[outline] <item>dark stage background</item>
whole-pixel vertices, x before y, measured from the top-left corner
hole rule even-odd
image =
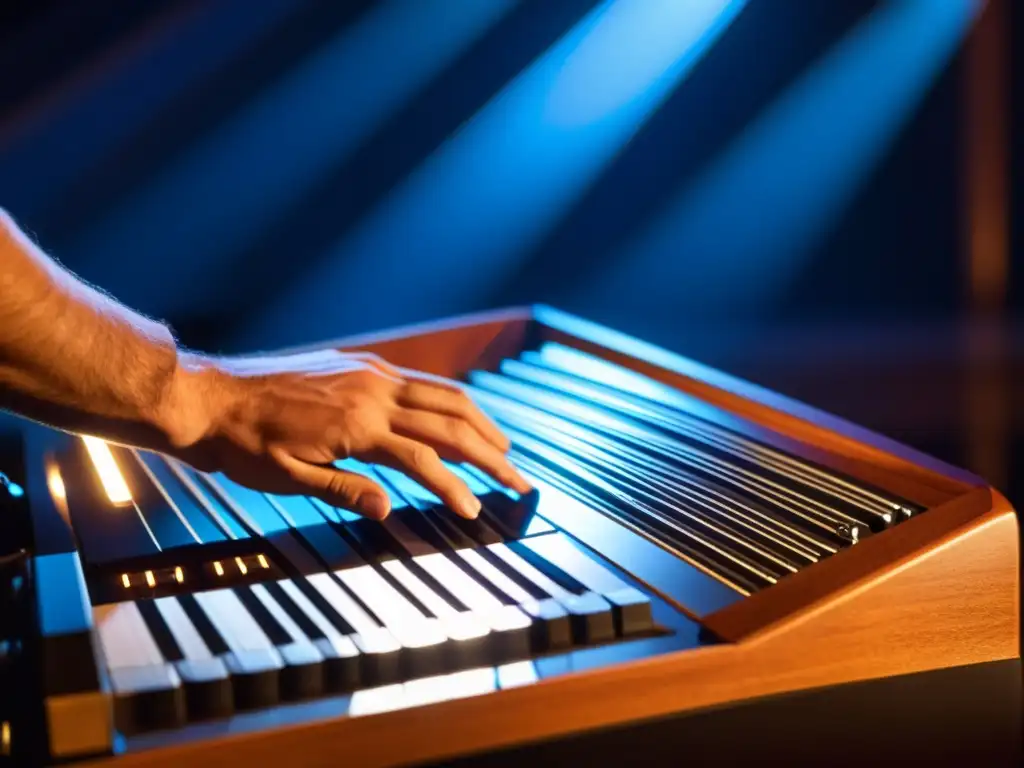
[[[1018,457],[1022,452],[1019,315],[1024,301],[1024,279],[1014,258],[994,313],[972,306],[964,191],[965,69],[968,1],[751,0],[672,84],[651,75],[644,56],[666,55],[661,27],[690,23],[678,4],[650,0],[667,15],[659,25],[640,19],[628,35],[581,44],[595,0],[367,2],[40,0],[0,3],[0,202],[67,266],[136,308],[170,322],[187,345],[230,353],[293,344],[503,305],[546,302],[778,389],[980,472],[1024,504]],[[545,53],[577,42],[582,52],[575,69]],[[630,86],[629,103],[605,103]]]

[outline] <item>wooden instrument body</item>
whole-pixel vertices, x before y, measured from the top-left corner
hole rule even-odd
[[[929,508],[927,512],[798,573],[776,585],[699,619],[722,643],[551,678],[518,688],[369,716],[316,721],[123,754],[116,759],[125,765],[220,764],[226,761],[320,765],[346,764],[384,766],[438,760],[614,725],[782,693],[896,675],[1019,657],[1019,543],[1016,516],[1006,499],[979,478],[811,408],[677,356],[546,307],[497,312],[311,346],[373,352],[396,365],[456,378],[471,368],[487,368],[545,341],[561,342],[635,370],[691,394],[746,421],[749,435],[849,474]]]

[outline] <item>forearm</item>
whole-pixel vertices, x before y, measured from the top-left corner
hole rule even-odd
[[[111,438],[159,448],[169,441],[175,441],[177,425],[172,413],[179,407],[176,380],[183,376],[174,337],[165,327],[131,311],[79,281],[42,253],[5,214],[0,213],[0,406],[63,429],[100,433]]]

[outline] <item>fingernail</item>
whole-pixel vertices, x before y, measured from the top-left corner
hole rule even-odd
[[[473,519],[477,518],[481,509],[481,503],[475,496],[469,496],[464,498],[458,503],[457,511],[463,518]]]
[[[362,505],[367,516],[377,520],[382,520],[386,518],[390,510],[389,500],[383,496],[373,494],[364,497]]]
[[[515,475],[510,477],[506,483],[507,487],[511,488],[519,493],[526,493],[532,490],[532,486],[522,477],[518,475]]]

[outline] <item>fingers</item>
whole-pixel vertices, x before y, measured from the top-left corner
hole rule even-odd
[[[502,484],[524,494],[530,490],[530,486],[509,461],[505,454],[488,441],[468,422],[458,418],[420,410],[401,410],[392,417],[391,426],[396,433],[426,443],[436,449],[442,458],[455,462],[467,462],[483,470]]]
[[[510,441],[500,430],[470,399],[465,393],[457,389],[447,389],[418,381],[409,381],[395,397],[399,405],[407,408],[433,412],[442,415],[460,418],[467,422],[503,453],[510,449]]]
[[[466,485],[445,467],[436,450],[421,442],[398,435],[391,435],[367,458],[370,462],[388,466],[406,474],[421,485],[434,493],[448,506],[462,517],[472,519],[477,517],[481,507],[480,503]]]
[[[347,509],[370,519],[383,520],[390,513],[390,500],[385,490],[376,483],[364,476],[327,467],[306,463],[283,453],[275,453],[274,457],[295,487],[290,493],[311,495],[333,506]]]

